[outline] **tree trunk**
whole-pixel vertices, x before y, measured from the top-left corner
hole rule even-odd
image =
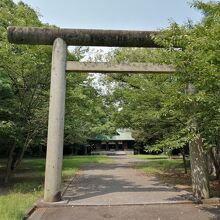
[[[84,155],[88,155],[87,146],[84,146]]]
[[[203,146],[202,137],[198,134],[197,133],[197,137],[189,143],[190,162],[191,166],[191,173],[192,185],[193,195],[199,200],[204,199],[202,198],[206,199],[210,197],[209,186],[208,165],[207,160],[207,155],[205,151]],[[191,116],[193,122],[192,125],[194,132],[198,129],[197,123],[194,116],[196,109],[195,103],[194,102],[189,113]],[[194,85],[190,83],[187,86],[186,90],[186,94],[193,95],[197,94],[196,93],[196,89]]]
[[[215,147],[216,148],[211,149],[210,154],[210,156],[213,162],[215,169],[216,175],[216,179],[220,179],[220,166],[219,155],[220,151],[219,149]]]
[[[27,141],[24,145],[22,149],[22,150],[19,155],[14,162],[13,166],[15,170],[18,166],[19,166],[24,156],[24,154],[27,149],[30,145],[32,140],[31,139]]]
[[[13,159],[14,153],[16,146],[16,144],[14,143],[10,150],[8,157],[7,163],[6,172],[4,180],[5,185],[6,184],[8,184],[10,176],[11,176],[12,166]]]
[[[193,194],[196,198],[200,200],[202,199],[206,199],[210,197],[209,188],[208,168],[207,163],[207,156],[205,151],[204,151],[202,139],[200,136],[197,139],[192,141],[189,146],[190,154],[191,173]]]
[[[181,151],[182,157],[183,158],[184,170],[185,174],[187,174],[187,165],[186,158],[185,151],[184,147]]]

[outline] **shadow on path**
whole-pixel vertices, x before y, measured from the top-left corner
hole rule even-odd
[[[67,199],[76,204],[91,204],[89,205],[100,204],[106,205],[113,204],[143,204],[151,202],[172,201],[188,201],[190,197],[190,193],[166,185],[159,182],[155,177],[151,176],[150,177],[137,170],[132,168],[135,164],[136,165],[142,161],[125,157],[117,157],[114,164],[96,164],[84,165],[78,174],[75,176],[63,195],[63,199]]]

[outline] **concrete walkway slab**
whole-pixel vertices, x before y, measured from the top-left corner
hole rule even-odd
[[[220,220],[220,211],[219,207],[205,206],[207,207],[200,206],[196,207],[196,206],[192,204],[176,205],[167,205],[153,205],[131,206],[107,206],[103,207],[97,206],[81,206],[57,208],[41,208],[36,210],[29,220],[108,220],[145,220]]]

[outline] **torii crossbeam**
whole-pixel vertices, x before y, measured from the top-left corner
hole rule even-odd
[[[79,29],[42,28],[32,27],[8,27],[8,39],[10,43],[40,45],[53,45],[52,63],[51,70],[50,102],[49,107],[48,133],[47,142],[47,149],[46,164],[45,179],[44,202],[56,202],[61,200],[61,181],[63,154],[64,117],[65,107],[66,71],[79,72],[92,72],[109,73],[113,72],[120,73],[174,73],[175,69],[171,66],[167,65],[160,65],[141,63],[120,64],[98,63],[83,63],[66,61],[67,49],[67,45],[80,46],[95,46],[118,47],[142,47],[159,48],[160,46],[155,43],[153,39],[160,32],[152,31],[135,31],[113,30],[101,30]]]

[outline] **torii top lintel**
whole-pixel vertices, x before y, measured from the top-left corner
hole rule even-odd
[[[73,29],[51,28],[27,27],[18,27],[10,26],[7,31],[8,37],[9,42],[14,43],[21,44],[44,45],[52,45],[56,38],[62,38],[68,45],[81,46],[95,46],[118,47],[147,47],[156,48],[161,47],[155,43],[153,39],[155,35],[160,33],[157,31],[140,31],[118,30],[113,30],[91,29]]]

